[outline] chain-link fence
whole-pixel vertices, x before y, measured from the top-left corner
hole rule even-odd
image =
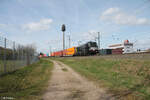
[[[38,61],[38,56],[36,56],[35,52],[36,54],[35,48],[31,45],[25,46],[15,43],[17,42],[12,41],[0,36],[0,75],[10,72],[15,71],[17,69],[22,67],[33,63],[37,61]]]

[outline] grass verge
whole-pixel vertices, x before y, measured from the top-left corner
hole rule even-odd
[[[104,58],[93,58],[95,57],[91,58],[79,58],[75,57],[77,58],[59,58],[55,59],[58,60],[68,65],[74,69],[76,71],[88,78],[97,82],[99,82],[100,85],[106,88],[107,86],[108,91],[114,94],[113,96],[119,99],[130,100],[150,100],[150,64],[149,60],[128,59],[114,59],[108,58],[110,59]]]
[[[20,69],[14,72],[0,77],[0,99],[4,98],[5,97],[10,97],[15,99],[16,100],[41,100],[41,93],[43,93],[45,88],[47,87],[49,78],[51,78],[48,76],[50,76],[53,64],[53,63],[47,60],[46,60],[43,59],[38,62],[33,64]]]

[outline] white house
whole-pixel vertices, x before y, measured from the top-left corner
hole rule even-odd
[[[129,43],[128,39],[127,41],[126,39],[123,44],[118,44],[110,45],[109,48],[112,49],[121,49],[122,48],[124,54],[127,53],[133,53],[134,52],[133,47],[133,43]]]
[[[129,43],[129,41],[127,40],[125,40],[123,45],[124,45],[123,53],[133,53],[134,52],[133,47],[133,43]]]

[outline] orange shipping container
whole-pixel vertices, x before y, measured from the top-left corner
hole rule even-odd
[[[69,55],[72,56],[75,54],[75,47],[71,47],[73,48],[69,48],[64,51],[66,51],[65,54],[69,56]]]

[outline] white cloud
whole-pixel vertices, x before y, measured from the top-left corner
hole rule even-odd
[[[130,15],[124,12],[123,12],[118,8],[110,8],[108,9],[102,13],[102,15],[100,17],[101,20],[111,22],[122,25],[150,25],[150,20],[146,18],[139,18],[133,15]]]
[[[42,19],[38,22],[33,22],[23,25],[23,29],[24,29],[28,31],[34,31],[47,30],[49,29],[51,24],[53,20],[51,19]]]
[[[119,8],[111,8],[107,9],[104,13],[103,11],[103,15],[108,15],[119,12]]]

